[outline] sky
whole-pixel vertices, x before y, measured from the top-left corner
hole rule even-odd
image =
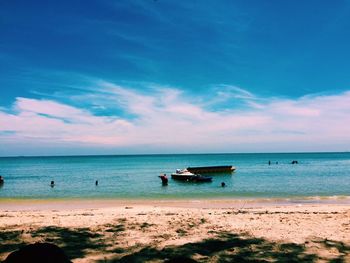
[[[190,0],[186,1],[168,0],[134,0],[48,1],[0,0],[0,156],[51,155],[194,153],[350,151],[350,0],[329,1],[229,0]]]

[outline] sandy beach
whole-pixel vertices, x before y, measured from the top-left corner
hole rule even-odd
[[[350,262],[350,206],[345,204],[285,204],[249,202],[223,200],[137,201],[106,200],[84,201],[8,201],[0,201],[0,260],[4,260],[9,253],[26,244],[37,242],[51,242],[61,247],[73,262],[162,262],[176,258],[190,258],[199,262],[264,261],[278,262],[282,261],[295,262]]]

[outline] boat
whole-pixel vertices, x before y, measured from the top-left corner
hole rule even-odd
[[[203,176],[199,174],[195,174],[191,172],[186,169],[177,169],[176,172],[171,174],[172,179],[177,180],[195,182],[210,182],[212,181],[212,177]]]
[[[231,173],[236,170],[236,168],[230,165],[226,166],[212,166],[194,167],[188,167],[186,170],[190,172],[195,174],[200,173],[198,174],[209,173],[223,173],[221,172]]]

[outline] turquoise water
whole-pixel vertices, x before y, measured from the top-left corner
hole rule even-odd
[[[119,156],[87,156],[65,157],[14,157],[0,158],[0,173],[5,179],[5,183],[0,189],[0,198],[33,198],[37,199],[58,198],[169,198],[278,198],[325,196],[348,196],[350,192],[350,153],[280,153],[278,154],[199,154],[177,155],[141,155]],[[169,186],[162,186],[158,174],[163,173],[169,174],[179,168],[185,168],[189,166],[208,166],[211,165],[232,165],[237,168],[236,172],[229,174],[214,174],[212,183],[196,183],[180,182],[169,179]],[[50,187],[50,180],[55,180],[55,187]],[[221,182],[226,182],[227,188],[220,187]],[[292,160],[298,160],[298,164],[294,165],[290,164]],[[99,180],[99,185],[95,186],[95,180]],[[270,159],[272,164],[268,165]]]

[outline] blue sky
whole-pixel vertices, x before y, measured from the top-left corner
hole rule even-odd
[[[344,124],[349,118],[350,76],[349,71],[350,51],[350,1],[180,1],[158,0],[102,1],[5,1],[0,1],[0,155],[92,154],[198,152],[345,151],[350,149],[350,131]]]

